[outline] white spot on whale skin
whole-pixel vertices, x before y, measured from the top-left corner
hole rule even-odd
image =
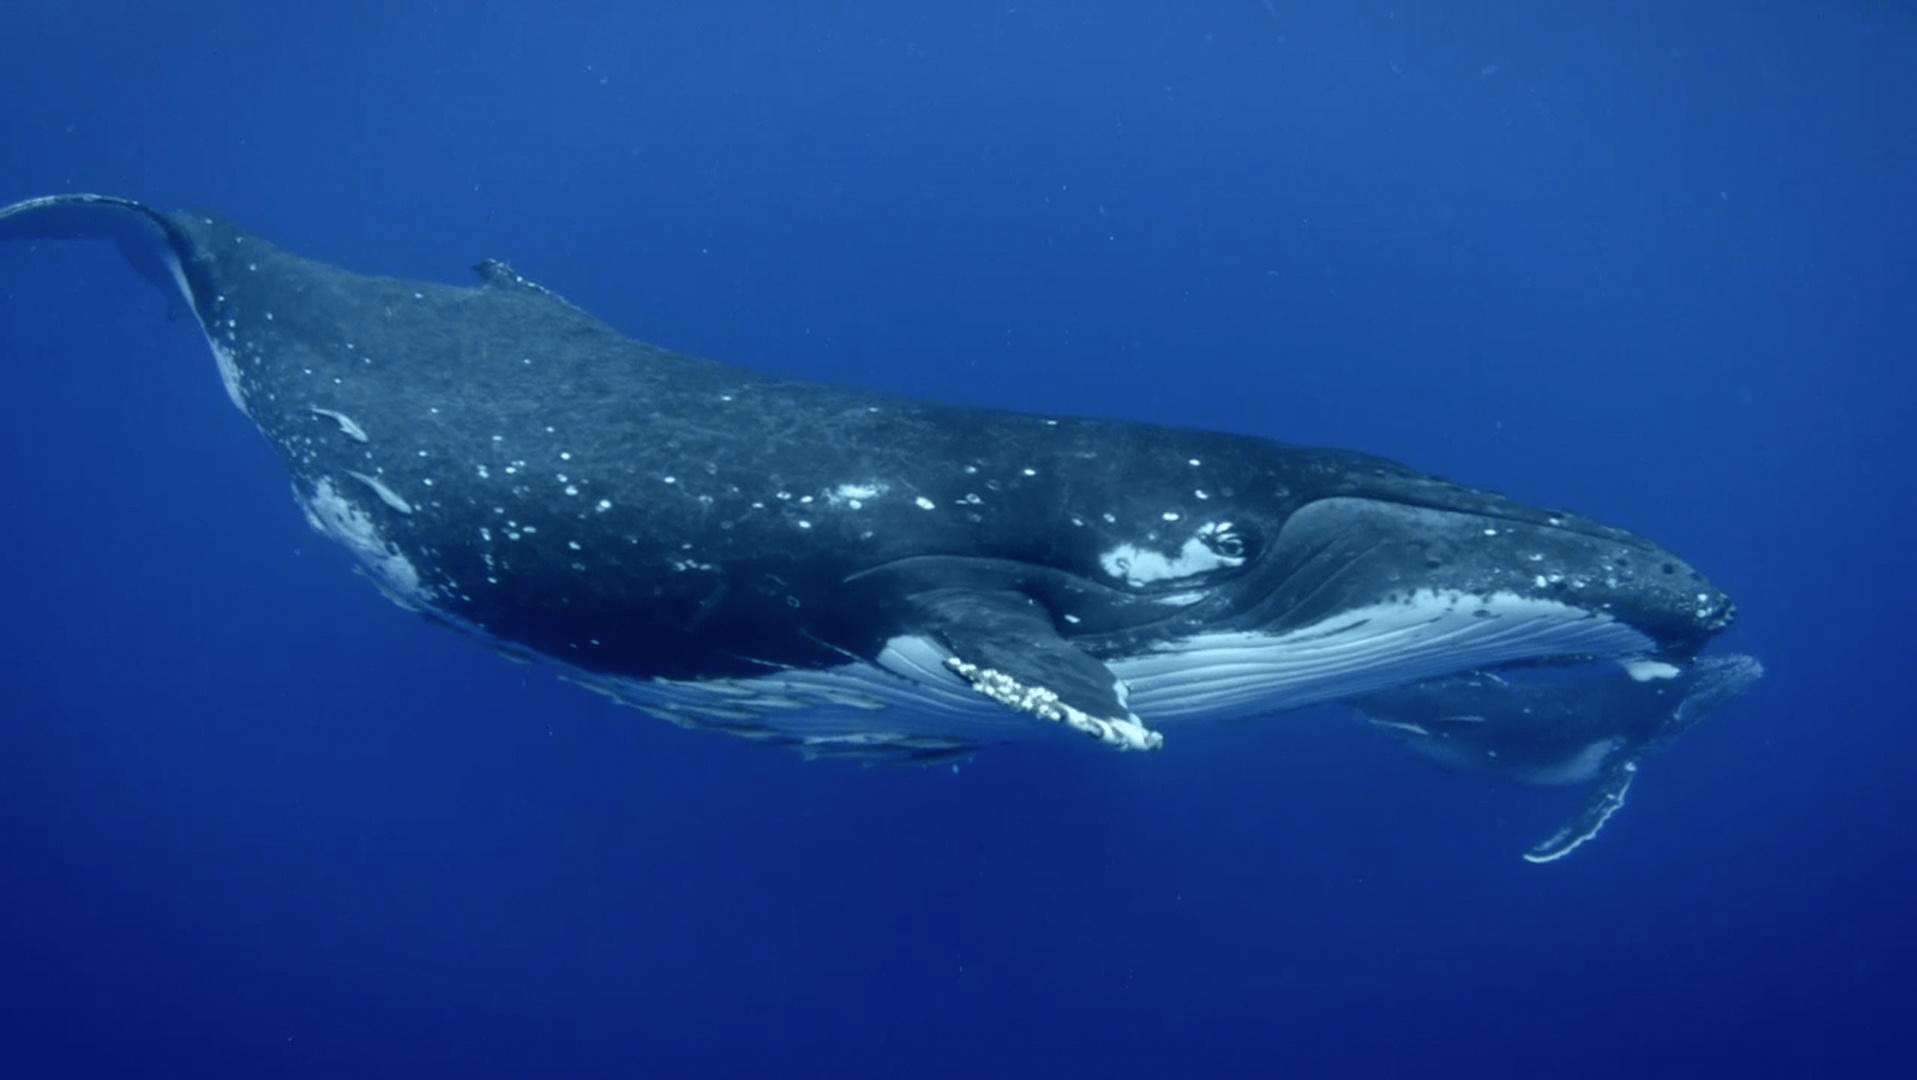
[[[1161,552],[1128,544],[1120,545],[1100,555],[1100,566],[1106,573],[1135,587],[1162,581],[1188,577],[1214,570],[1242,565],[1244,558],[1222,555],[1198,538],[1194,537],[1187,540],[1177,555],[1168,556]]]
[[[864,501],[882,496],[888,489],[887,485],[875,482],[842,484],[825,493],[826,502],[832,506],[844,506],[854,510],[862,508]]]
[[[414,508],[402,497],[377,477],[355,471],[349,471],[348,475],[361,482],[374,492],[386,505],[403,514],[411,514]]]
[[[933,501],[923,496],[920,496],[915,499],[915,504],[920,508],[928,511],[934,509],[935,505]]]
[[[1667,662],[1644,659],[1620,661],[1621,667],[1632,680],[1640,683],[1674,678],[1681,673],[1678,667]]]
[[[342,544],[352,552],[387,596],[400,606],[417,610],[431,600],[432,590],[423,586],[417,570],[400,550],[381,536],[371,518],[337,489],[330,478],[323,478],[316,484],[312,496],[299,498],[309,525],[316,531]]]
[[[316,415],[333,420],[344,434],[358,442],[365,443],[369,441],[369,437],[363,428],[350,417],[338,411],[310,405],[309,410]]]

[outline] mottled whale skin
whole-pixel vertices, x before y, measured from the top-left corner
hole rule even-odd
[[[1150,424],[942,406],[765,375],[634,341],[496,261],[479,264],[477,284],[457,286],[361,275],[293,255],[208,214],[164,213],[119,197],[62,194],[0,208],[0,240],[111,236],[141,273],[184,296],[205,332],[228,394],[282,455],[310,523],[347,547],[392,600],[514,652],[553,660],[567,677],[672,721],[853,757],[932,761],[987,745],[1074,730],[1121,749],[1158,746],[1157,723],[1273,712],[1500,665],[1599,659],[1685,661],[1734,619],[1731,601],[1675,554],[1621,529],[1455,484],[1367,455]]]
[[[1513,671],[1508,677],[1485,671],[1455,675],[1363,696],[1350,703],[1368,720],[1395,733],[1420,753],[1446,766],[1493,774],[1535,785],[1590,785],[1585,804],[1568,824],[1524,853],[1529,862],[1553,862],[1592,839],[1622,806],[1643,759],[1741,695],[1763,675],[1762,663],[1750,656],[1725,653],[1677,663],[1650,661],[1539,671]]]

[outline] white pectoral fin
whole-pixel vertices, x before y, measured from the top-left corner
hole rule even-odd
[[[946,664],[985,696],[1010,708],[1063,724],[1118,749],[1135,750],[1155,749],[1162,745],[1162,735],[1149,729],[1127,709],[1115,710],[1112,715],[1095,715],[1070,703],[1049,687],[1022,683],[1014,675],[952,657]]]
[[[1612,816],[1624,806],[1627,794],[1638,768],[1637,757],[1625,757],[1609,767],[1599,779],[1577,816],[1551,836],[1530,848],[1523,857],[1533,863],[1551,862],[1562,858],[1596,836]]]
[[[1018,592],[952,588],[915,595],[914,604],[926,622],[926,631],[948,650],[944,665],[982,695],[1009,708],[1089,735],[1106,745],[1122,749],[1153,749],[1162,744],[1162,735],[1148,729],[1128,706],[1128,689],[1108,667],[1059,635],[1047,610]]]

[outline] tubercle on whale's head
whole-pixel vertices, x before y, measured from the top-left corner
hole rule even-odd
[[[1687,562],[1647,537],[1566,511],[1530,505],[1500,494],[1410,472],[1378,470],[1361,474],[1362,495],[1401,506],[1460,516],[1467,526],[1443,542],[1435,536],[1426,557],[1456,563],[1485,588],[1505,588],[1532,598],[1557,600],[1625,622],[1653,639],[1658,655],[1687,658],[1736,621],[1736,606],[1728,595]]]
[[[1599,531],[1559,525],[1535,525],[1483,518],[1479,527],[1485,542],[1482,549],[1461,556],[1482,579],[1526,596],[1559,601],[1622,622],[1647,636],[1653,643],[1652,654],[1669,658],[1690,657],[1734,622],[1737,610],[1731,598],[1686,561],[1648,540],[1606,528]]]
[[[1728,596],[1687,562],[1643,537],[1566,513],[1529,507],[1514,500],[1412,475],[1303,500],[1260,540],[1255,558],[1192,614],[1241,629],[1278,631],[1325,624],[1343,612],[1417,601],[1424,594],[1554,605],[1569,619],[1587,618],[1617,623],[1635,632],[1633,653],[1670,658],[1690,657],[1735,621],[1736,607]]]

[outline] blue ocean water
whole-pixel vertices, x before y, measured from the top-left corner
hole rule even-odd
[[[1192,424],[1359,449],[1636,529],[1683,553],[1738,598],[1744,618],[1718,645],[1762,656],[1768,678],[1647,765],[1628,806],[1593,844],[1544,868],[1519,859],[1579,798],[1441,772],[1330,709],[1178,732],[1159,754],[1118,756],[1087,747],[998,749],[956,770],[859,769],[672,728],[496,658],[391,607],[303,524],[272,450],[226,401],[196,330],[101,244],[0,248],[0,459],[6,477],[0,572],[0,1074],[11,1076],[1879,1076],[1909,1070],[1914,737],[1908,696],[1917,160],[1917,17],[1901,3],[732,2],[700,4],[10,2],[0,12],[0,200],[87,189],[218,211],[294,250],[361,270],[458,282],[478,257],[498,257],[639,338],[762,368],[950,401]]]

